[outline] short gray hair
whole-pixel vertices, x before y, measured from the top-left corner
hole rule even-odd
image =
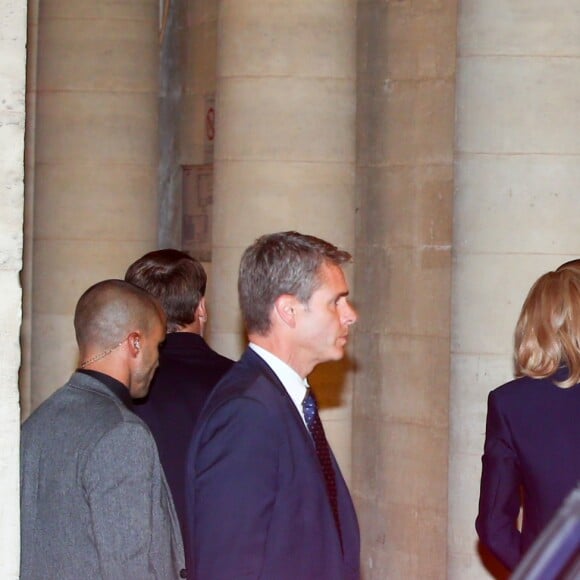
[[[319,238],[291,231],[262,235],[246,249],[241,259],[238,282],[238,290],[241,312],[248,333],[266,334],[270,330],[271,322],[270,316],[272,308],[277,298],[284,294],[296,296],[302,303],[307,303],[320,284],[319,273],[323,264],[340,265],[351,260],[351,254]]]

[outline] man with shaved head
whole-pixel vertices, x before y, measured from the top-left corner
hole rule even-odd
[[[183,547],[175,511],[153,438],[148,428],[131,410],[131,399],[145,396],[158,363],[158,348],[165,336],[165,317],[159,303],[146,292],[122,280],[106,280],[91,287],[81,296],[75,311],[74,323],[80,358],[78,368],[67,383],[44,402],[23,424],[21,444],[21,580],[55,578],[62,580],[85,578],[122,579],[165,579],[185,577]]]

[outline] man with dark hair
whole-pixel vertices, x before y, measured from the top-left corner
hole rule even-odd
[[[185,541],[187,542],[184,485],[187,450],[198,415],[210,391],[234,362],[213,351],[202,337],[207,319],[207,309],[205,299],[207,276],[201,263],[186,253],[173,249],[164,249],[145,254],[129,267],[125,276],[125,280],[147,291],[159,300],[167,316],[167,337],[160,354],[159,367],[153,379],[148,397],[136,402],[134,410],[149,426],[158,445],[160,457],[173,497]]]
[[[201,413],[188,456],[186,494],[190,530],[186,560],[196,579],[233,578],[291,580],[356,580],[360,577],[358,524],[351,497],[328,444],[306,376],[321,362],[342,359],[350,326],[358,319],[347,299],[348,288],[342,268],[351,255],[320,239],[290,231],[262,236],[242,254],[238,285],[241,310],[251,344],[242,357],[217,385]]]
[[[107,280],[94,285],[83,294],[76,307],[74,322],[81,363],[69,382],[47,399],[23,424],[21,446],[21,522],[22,534],[21,579],[29,580],[50,578],[68,580],[81,578],[126,579],[169,579],[182,577],[184,565],[183,546],[177,518],[153,438],[147,426],[131,411],[131,397],[145,397],[158,360],[158,348],[165,335],[165,316],[157,301],[142,290],[120,280]]]

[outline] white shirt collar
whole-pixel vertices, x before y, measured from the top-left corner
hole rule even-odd
[[[307,380],[300,377],[296,371],[276,356],[262,347],[250,342],[249,347],[259,356],[264,360],[276,375],[284,387],[300,414],[306,426],[302,403],[306,395],[306,391],[309,387]]]

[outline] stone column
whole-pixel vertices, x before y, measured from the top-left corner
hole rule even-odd
[[[180,162],[181,153],[179,139],[180,129],[189,125],[183,118],[183,88],[186,69],[184,60],[186,41],[189,36],[187,28],[187,0],[164,0],[160,34],[160,66],[159,133],[160,153],[158,183],[159,206],[158,225],[158,248],[179,248],[182,240],[182,168]]]
[[[19,578],[19,451],[20,416],[18,389],[18,372],[20,361],[19,335],[21,320],[21,306],[22,294],[19,276],[22,266],[23,238],[23,217],[24,197],[23,192],[26,64],[26,2],[16,0],[3,3],[0,7],[0,82],[2,89],[2,98],[0,102],[0,146],[2,153],[0,160],[0,202],[2,209],[0,213],[0,288],[2,292],[0,313],[0,428],[0,578]]]
[[[217,349],[237,357],[244,346],[236,293],[237,273],[241,252],[262,233],[291,229],[316,235],[352,251],[354,239],[355,87],[355,0],[221,0],[218,22],[216,122],[212,274],[213,342]],[[340,373],[343,384],[334,383],[334,392],[321,388],[326,426],[340,462],[347,474],[350,470],[350,380]],[[330,369],[336,370],[340,365],[325,365],[313,380],[315,389],[328,380]]]
[[[559,0],[549,3],[535,1],[461,0],[458,54],[456,174],[453,289],[452,376],[450,416],[449,543],[449,579],[488,578],[495,567],[491,560],[480,561],[474,524],[478,504],[487,392],[513,377],[512,361],[513,333],[519,311],[530,286],[539,275],[580,254],[580,163],[580,118],[577,105],[580,101],[580,12],[574,0]]]
[[[179,122],[177,130],[179,148],[178,169],[182,172],[182,166],[199,166],[195,169],[211,170],[213,159],[213,140],[214,134],[209,115],[215,101],[217,44],[217,24],[219,3],[214,0],[186,0],[186,27],[184,31],[183,86]],[[191,252],[202,262],[208,276],[208,296],[210,295],[213,283],[211,268],[212,264],[205,250],[211,248],[211,226],[212,200],[202,209],[210,219],[206,225],[207,229],[203,231],[203,242],[197,246],[197,250],[202,246],[204,251]],[[173,234],[178,246],[182,243],[182,221],[187,208],[182,205],[182,190],[188,186],[180,182],[180,189],[174,202],[179,214],[179,228],[174,228]],[[205,329],[205,338],[213,346],[212,328],[214,307],[208,302],[209,321]],[[187,246],[187,236],[183,249],[191,251]]]
[[[187,42],[185,63],[186,71],[184,82],[183,109],[183,119],[179,129],[181,163],[197,165],[213,163],[213,143],[208,139],[207,108],[215,96],[216,87],[217,49],[217,27],[219,3],[214,0],[188,0],[187,13]]]
[[[356,265],[356,286],[361,315],[355,350],[359,363],[356,377],[353,428],[353,487],[361,524],[363,541],[362,564],[365,580],[446,578],[447,477],[451,259],[456,2],[385,2],[381,0],[360,0],[358,16],[358,215]]]
[[[72,317],[75,304],[81,294],[90,284],[109,277],[122,277],[128,264],[144,252],[156,248],[158,143],[158,2],[154,0],[108,3],[80,0],[72,3],[65,0],[40,2],[37,73],[33,237],[31,407],[35,407],[66,379],[77,362]]]

